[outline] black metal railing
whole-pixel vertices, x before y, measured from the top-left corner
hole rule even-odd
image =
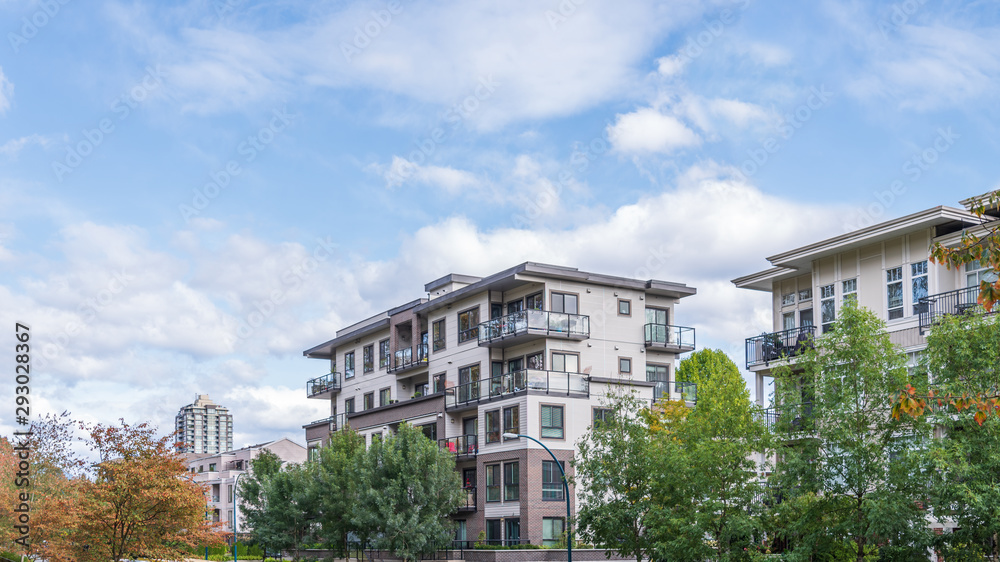
[[[453,453],[458,457],[475,457],[478,451],[477,439],[477,435],[464,435],[443,439],[439,439],[439,444],[441,448]]]
[[[915,308],[919,313],[920,330],[923,331],[931,327],[935,321],[944,316],[965,314],[975,312],[986,312],[978,301],[980,290],[979,286],[973,286],[920,298]],[[993,308],[990,314],[1000,312],[1000,305]]]
[[[464,501],[457,509],[458,512],[477,511],[477,490],[475,486],[463,487],[464,495]]]
[[[768,430],[773,432],[778,431],[784,431],[799,432],[813,429],[813,405],[810,401],[798,404],[785,404],[763,409],[763,420]],[[787,421],[788,425],[782,425]]]
[[[584,339],[589,338],[590,332],[589,316],[574,314],[552,312],[537,310],[525,310],[510,314],[481,323],[478,327],[478,344],[483,345],[506,338],[532,333],[537,333],[545,335],[553,335]]]
[[[395,352],[392,363],[387,370],[393,372],[404,370],[420,366],[425,366],[428,361],[428,348],[427,344],[419,344],[416,349],[416,355],[412,348],[406,348]]]
[[[769,362],[798,355],[813,346],[813,340],[816,336],[816,326],[809,325],[782,331],[764,334],[746,339],[746,348],[747,368],[761,364],[768,364]]]
[[[341,384],[340,373],[332,372],[325,375],[307,381],[307,397],[311,397],[329,391],[341,391]]]
[[[346,414],[341,413],[334,416],[332,416],[310,422],[304,427],[310,427],[325,423],[329,423],[329,431],[334,432],[348,426]]]
[[[497,399],[526,391],[541,392],[548,394],[589,396],[590,376],[579,373],[525,369],[504,374],[500,376],[473,381],[453,388],[446,389],[446,408],[452,408],[472,403]]]
[[[692,349],[695,347],[695,329],[689,327],[650,323],[644,326],[644,336],[645,346],[650,347],[650,346],[671,348]]]

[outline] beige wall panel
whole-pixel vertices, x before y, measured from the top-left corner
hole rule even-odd
[[[825,285],[835,281],[835,265],[836,261],[834,256],[823,258],[814,262],[814,277],[816,278],[819,285]]]
[[[840,279],[850,279],[856,277],[858,273],[858,250],[851,250],[853,251],[845,252],[840,254],[841,274]]]
[[[895,267],[901,265],[903,262],[903,243],[902,238],[896,238],[885,242],[885,267]]]
[[[879,243],[874,244],[863,247],[859,250],[861,260],[873,258],[881,255],[882,251],[882,245]]]
[[[909,262],[916,262],[921,261],[929,256],[930,244],[929,232],[926,230],[909,235]]]
[[[884,318],[882,293],[884,289],[884,283],[882,280],[882,261],[879,256],[866,259],[862,259],[858,285],[859,297],[859,302],[862,306],[870,309],[876,312],[880,317]]]

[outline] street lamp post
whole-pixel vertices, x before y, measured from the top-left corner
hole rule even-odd
[[[537,439],[526,435],[511,433],[504,433],[503,437],[507,439],[518,438],[524,438],[529,439],[537,443],[541,446],[548,452],[559,469],[562,476],[564,491],[566,502],[566,522],[567,544],[567,562],[572,562],[572,539],[570,498],[568,486],[568,481],[564,469],[559,461],[548,447]]]
[[[238,562],[238,495],[239,497],[238,486],[239,477],[245,473],[241,472],[236,475],[234,480],[233,489],[234,516],[233,519],[234,541],[234,562]]]

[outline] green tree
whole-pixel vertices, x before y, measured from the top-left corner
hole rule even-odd
[[[327,547],[344,556],[349,553],[349,537],[351,533],[357,534],[360,530],[353,523],[359,497],[359,487],[358,476],[360,465],[365,453],[365,439],[349,427],[343,430],[333,433],[328,444],[320,450],[318,460],[310,464],[311,484],[317,488],[317,500],[319,533]]]
[[[420,430],[404,423],[399,426],[397,434],[374,442],[367,450],[360,466],[358,502],[353,521],[363,536],[374,537],[377,548],[391,552],[405,560],[418,560],[421,555],[430,554],[451,544],[455,526],[448,517],[459,507],[463,497],[460,478],[455,469],[454,457],[425,436]]]
[[[580,501],[577,518],[577,533],[583,539],[640,562],[652,556],[653,543],[647,531],[649,515],[654,506],[651,494],[653,475],[652,451],[653,437],[649,427],[649,417],[644,404],[633,394],[611,394],[603,405],[608,411],[604,421],[597,421],[578,443],[574,482]]]
[[[297,551],[314,538],[312,533],[317,512],[317,488],[313,485],[312,476],[307,468],[294,464],[282,466],[282,460],[275,454],[265,449],[253,460],[249,474],[239,482],[239,493],[242,519],[256,542],[270,551],[288,550]]]
[[[939,519],[951,519],[957,526],[956,531],[936,537],[936,547],[948,561],[997,559],[996,541],[1000,534],[1000,483],[996,477],[1000,472],[1000,419],[990,416],[980,422],[971,408],[956,412],[949,409],[937,409],[928,419],[943,430],[943,438],[934,440],[927,450],[928,472],[933,480],[929,501],[934,513]],[[927,337],[928,346],[923,355],[924,362],[940,392],[955,396],[995,393],[1000,386],[1000,324],[981,315],[943,318]]]
[[[776,467],[773,480],[784,501],[777,507],[783,521],[776,538],[790,543],[789,559],[800,560],[828,558],[847,547],[854,554],[851,558],[860,562],[873,555],[874,547],[883,559],[900,559],[922,555],[930,538],[921,504],[928,490],[919,465],[920,452],[931,429],[922,420],[909,417],[898,419],[892,415],[893,393],[909,383],[905,355],[891,343],[882,323],[873,313],[848,301],[834,330],[815,340],[815,346],[801,354],[793,365],[776,368],[776,402],[780,412],[777,424]]]
[[[682,362],[677,374],[677,379],[693,382],[697,385],[698,401],[687,416],[673,416],[673,429],[658,432],[653,455],[654,470],[653,501],[658,507],[652,514],[650,531],[655,537],[657,555],[665,559],[746,560],[760,533],[754,513],[759,511],[758,463],[755,459],[764,449],[766,431],[757,407],[751,403],[749,391],[737,367],[722,351],[706,349],[696,352]]]

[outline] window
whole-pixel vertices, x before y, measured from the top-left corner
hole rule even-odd
[[[593,416],[593,426],[597,428],[599,424],[607,422],[612,419],[613,411],[611,408],[605,408],[595,407],[592,412]]]
[[[229,485],[227,486],[228,498],[227,503],[233,503],[233,485]]]
[[[668,325],[668,309],[645,308],[646,324]]]
[[[379,368],[382,369],[386,368],[390,362],[390,355],[389,340],[387,339],[379,342]]]
[[[374,444],[377,442],[382,442],[382,438],[383,436],[381,432],[376,432],[378,433],[373,433],[371,436],[371,443]]]
[[[519,462],[504,463],[504,501],[519,501]]]
[[[821,321],[823,334],[830,331],[836,318],[835,309],[835,286],[832,284],[820,287],[821,311]]]
[[[783,330],[791,330],[795,328],[795,312],[783,313]]]
[[[441,373],[433,376],[434,386],[434,393],[444,392],[445,388],[446,377],[446,373]]]
[[[542,461],[542,499],[546,501],[563,501],[565,498],[564,493],[563,482],[560,470],[560,466],[553,461]],[[565,467],[564,463],[560,462],[561,467]]]
[[[209,466],[209,472],[213,472],[216,471],[216,463],[210,463]]]
[[[527,368],[537,370],[544,370],[544,352],[536,352],[538,353],[531,354],[526,357]]]
[[[418,426],[418,427],[426,437],[432,441],[437,441],[437,425],[436,421],[431,423],[422,425]]]
[[[204,472],[204,465],[200,465],[198,469],[199,474]]]
[[[669,368],[665,365],[646,364],[646,372],[647,382],[652,382],[656,383],[653,390],[654,399],[658,400],[665,396],[669,399],[669,390],[668,386],[669,376]]]
[[[374,344],[363,347],[363,372],[365,373],[374,372]]]
[[[519,299],[517,300],[511,301],[506,304],[506,310],[507,314],[513,314],[524,310],[524,304],[523,300]]]
[[[363,399],[364,410],[369,410],[374,408],[374,392],[371,392],[364,394]]]
[[[543,296],[541,292],[525,297],[525,308],[529,310],[543,310]]]
[[[390,404],[391,394],[391,390],[388,386],[387,388],[380,389],[379,394],[379,406],[384,406]]]
[[[499,545],[502,541],[501,534],[501,519],[486,519],[486,536],[487,544]]]
[[[624,316],[631,316],[631,300],[619,299],[618,302],[618,314]]]
[[[461,402],[466,402],[477,399],[479,396],[480,386],[479,382],[480,378],[480,365],[476,364],[459,369],[458,392],[459,396],[458,400]]]
[[[903,318],[903,290],[902,279],[903,277],[902,266],[886,270],[886,286],[888,317],[889,320]]]
[[[514,546],[520,544],[520,522],[519,518],[505,518],[505,529],[506,537],[504,543],[507,546]]]
[[[813,326],[813,308],[803,309],[799,311],[799,327]]]
[[[578,299],[577,295],[564,293],[559,293],[553,292],[551,295],[552,303],[551,312],[574,314],[578,314]]]
[[[842,282],[842,302],[846,304],[850,299],[857,303],[857,278],[849,279]]]
[[[446,342],[445,319],[441,319],[432,323],[432,329],[433,351],[438,351],[446,348]]]
[[[553,352],[552,357],[552,370],[562,372],[579,372],[579,357],[574,354]]]
[[[991,283],[995,282],[998,277],[997,272],[987,265],[982,264],[979,260],[975,260],[965,264],[966,280],[966,287],[978,287],[984,281]]]
[[[917,263],[911,264],[911,278],[912,298],[913,314],[917,315],[926,310],[926,304],[920,305],[920,299],[928,296],[928,261],[922,261]]]
[[[467,539],[467,524],[466,520],[459,520],[455,522],[457,523],[455,537],[455,541],[459,543],[465,543]],[[463,544],[459,544],[459,548],[466,548],[467,545]]]
[[[619,372],[623,374],[631,373],[631,359],[626,357],[619,357]]]
[[[508,407],[503,409],[503,433],[511,433],[520,434],[519,407],[515,405],[516,406]]]
[[[555,438],[562,439],[564,436],[563,419],[563,407],[552,405],[541,405],[541,437],[546,438]]]
[[[485,466],[486,474],[486,502],[500,502],[500,464],[495,464]]]
[[[355,411],[355,397],[345,399],[344,409],[346,414],[353,414]]]
[[[558,545],[564,541],[564,518],[555,518],[545,517],[543,520],[542,532],[543,546],[553,547]]]
[[[781,306],[795,305],[795,293],[788,293],[782,295],[781,300]]]
[[[812,291],[811,287],[809,288],[805,288],[798,291],[798,299],[800,302],[807,301],[812,299]]]
[[[486,443],[490,443],[499,442],[501,437],[500,428],[500,410],[493,410],[485,413]]]
[[[355,374],[355,355],[353,351],[345,353],[344,358],[344,378],[346,379],[353,378]]]
[[[461,343],[478,338],[479,311],[478,307],[458,314],[458,342]]]

